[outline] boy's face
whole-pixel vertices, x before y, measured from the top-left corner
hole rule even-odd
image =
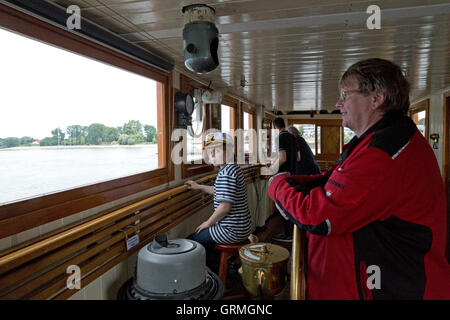
[[[220,166],[224,164],[225,162],[225,154],[224,149],[221,145],[220,147],[212,148],[206,150],[209,161],[215,166]]]

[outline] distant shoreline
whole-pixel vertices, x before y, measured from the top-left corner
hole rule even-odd
[[[115,145],[74,145],[70,146],[66,145],[54,146],[21,146],[9,148],[0,148],[0,151],[15,150],[20,150],[41,149],[86,149],[119,148],[135,148],[150,147],[157,146],[157,144],[143,144],[127,145],[123,145],[117,144]]]

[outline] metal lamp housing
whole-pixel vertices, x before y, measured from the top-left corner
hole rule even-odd
[[[183,37],[184,59],[185,65],[189,70],[199,74],[207,73],[212,71],[219,65],[218,54],[219,35],[218,30],[213,22],[214,18],[214,9],[205,5],[191,5],[183,8],[183,12],[185,15],[185,24],[183,30]]]
[[[176,92],[174,99],[174,106],[177,113],[177,120],[178,126],[187,127],[192,125],[192,115],[194,108],[194,102],[192,96],[186,93]]]

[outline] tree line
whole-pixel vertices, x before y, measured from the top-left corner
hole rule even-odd
[[[72,145],[93,145],[110,144],[131,145],[145,143],[157,143],[157,137],[156,128],[151,125],[143,125],[137,120],[131,120],[120,127],[109,127],[99,123],[94,123],[88,126],[74,125],[68,126],[64,132],[58,127],[51,131],[51,136],[46,137],[39,142],[39,146]],[[0,148],[7,148],[19,146],[30,146],[36,140],[31,137],[25,136],[21,138],[11,137],[0,139]]]

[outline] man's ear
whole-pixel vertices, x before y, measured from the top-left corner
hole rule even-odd
[[[379,109],[384,103],[386,99],[386,94],[380,90],[376,90],[373,94],[372,99],[372,108],[375,109]]]

